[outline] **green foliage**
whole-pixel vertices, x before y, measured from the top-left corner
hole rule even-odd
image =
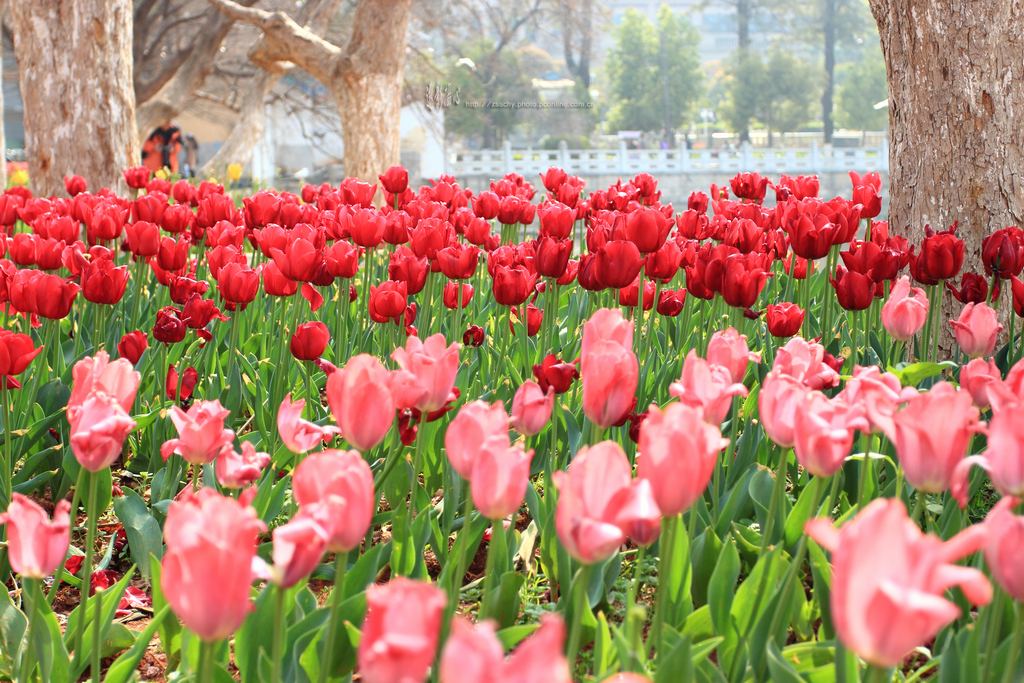
[[[505,139],[521,119],[524,110],[513,107],[487,106],[496,103],[532,102],[538,98],[530,79],[521,65],[520,53],[509,49],[497,51],[492,41],[485,39],[468,46],[458,58],[452,60],[441,88],[443,95],[451,99],[445,110],[445,129],[447,134],[481,138],[485,146],[495,146]]]
[[[609,97],[608,125],[611,130],[671,131],[689,123],[703,90],[702,76],[697,49],[699,37],[690,22],[663,5],[659,11],[656,27],[641,13],[634,10],[627,11],[615,37],[615,44],[608,57]]]
[[[889,115],[886,109],[875,109],[874,105],[888,97],[885,65],[880,50],[877,46],[867,52],[862,60],[841,68],[838,79],[837,96],[837,122],[842,127],[860,130],[878,130],[885,127]]]
[[[818,91],[817,80],[810,65],[793,56],[790,52],[780,48],[772,48],[765,59],[750,51],[739,51],[733,56],[727,72],[727,92],[722,116],[733,130],[743,130],[755,119],[773,132],[786,132],[796,130],[809,119],[812,106]]]

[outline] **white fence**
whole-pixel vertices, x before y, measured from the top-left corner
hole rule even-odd
[[[540,173],[553,166],[581,175],[607,175],[630,176],[643,172],[659,175],[713,173],[732,174],[743,171],[755,171],[764,173],[811,174],[844,173],[850,170],[888,171],[888,146],[884,143],[877,147],[836,147],[815,145],[805,148],[757,148],[746,145],[734,150],[646,149],[629,149],[623,144],[616,149],[594,149],[516,150],[507,145],[502,149],[458,152],[449,159],[449,172],[457,177],[478,176],[497,178],[509,172],[515,172],[525,175]]]

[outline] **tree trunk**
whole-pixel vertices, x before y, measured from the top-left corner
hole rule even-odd
[[[0,49],[0,188],[6,188],[7,184],[6,142],[5,128],[4,123],[4,105],[2,85],[2,49]],[[2,26],[5,4],[0,0],[0,26]],[[2,42],[0,42],[0,48],[2,48]]]
[[[833,100],[836,42],[836,0],[823,0],[823,38],[825,79],[822,94],[822,113],[824,142],[829,145],[832,141],[834,132],[833,109]]]
[[[411,0],[361,0],[354,13],[352,34],[346,50],[347,58],[332,91],[338,106],[343,129],[345,174],[373,182],[388,167],[399,163],[401,98],[405,59],[406,31],[409,20]]]
[[[345,173],[350,176],[373,180],[389,166],[399,163],[401,97],[406,47],[406,31],[409,19],[411,0],[360,0],[354,12],[351,38],[344,49],[322,38],[284,13],[243,7],[232,0],[207,0],[228,15],[259,27],[264,32],[263,47],[258,55],[250,54],[250,58],[267,70],[280,72],[286,62],[302,68],[328,88],[338,108],[343,128]]]
[[[84,176],[92,190],[105,186],[123,189],[122,169],[139,163],[135,121],[132,52],[132,3],[128,0],[76,0],[72,2],[13,2],[8,8],[19,69],[19,78],[24,107],[25,135],[31,185],[38,195],[51,195],[63,191],[63,176],[71,173]]]
[[[250,90],[241,105],[239,116],[228,137],[215,154],[198,172],[201,177],[215,176],[222,177],[228,165],[232,163],[238,163],[244,166],[250,161],[254,148],[262,137],[265,125],[265,110],[264,101],[280,78],[278,74],[261,71],[249,85]]]
[[[736,0],[737,18],[737,37],[739,50],[747,50],[750,46],[750,25],[752,9],[752,0]]]
[[[1024,225],[1024,87],[1024,32],[1024,0],[869,0],[880,32],[889,85],[890,195],[889,220],[893,230],[917,241],[927,224],[941,229],[959,220],[958,234],[966,241],[966,264],[979,265],[981,240],[989,232],[1008,225]]]

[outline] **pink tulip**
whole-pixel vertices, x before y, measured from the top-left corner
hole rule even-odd
[[[621,447],[613,441],[604,441],[595,445],[581,448],[565,472],[554,472],[553,479],[559,493],[555,521],[558,538],[569,554],[583,564],[594,564],[609,558],[625,540],[625,535],[616,523],[611,503],[620,490],[630,486],[631,466]]]
[[[909,518],[901,500],[877,498],[837,531],[829,519],[814,519],[807,523],[806,532],[824,548],[832,552],[831,614],[838,636],[845,646],[872,664],[886,668],[896,666],[915,648],[929,641],[944,627],[959,616],[959,609],[943,595],[950,587],[959,586],[973,604],[986,604],[991,598],[991,585],[979,570],[954,564],[958,560],[979,550],[986,541],[986,529],[981,525],[972,526],[945,542],[934,536],[924,534]]]
[[[444,406],[448,401],[454,387],[457,373],[459,367],[458,344],[447,345],[443,334],[435,334],[422,341],[417,336],[409,336],[405,347],[399,347],[392,353],[392,357],[402,370],[412,375],[424,393],[413,406],[422,412],[434,411]]]
[[[929,305],[927,297],[923,289],[915,287],[911,287],[909,277],[905,275],[896,281],[892,288],[888,299],[882,307],[881,312],[882,324],[891,337],[897,340],[905,342],[913,338],[922,328],[926,321]]]
[[[898,377],[888,372],[883,372],[876,366],[855,366],[852,377],[847,381],[840,395],[850,406],[859,408],[867,419],[872,432],[887,432],[891,431],[893,417],[903,403],[919,394],[915,389],[902,387]]]
[[[695,350],[691,349],[684,360],[680,379],[670,385],[669,393],[680,400],[684,404],[699,411],[708,423],[718,426],[724,420],[730,409],[733,397],[747,395],[746,386],[733,382],[733,376],[725,366],[714,364],[698,356]]]
[[[908,482],[921,492],[940,493],[950,487],[954,480],[954,470],[964,458],[971,436],[978,428],[979,413],[967,392],[957,390],[948,382],[939,382],[928,391],[911,399],[905,408],[895,415],[889,437],[894,444],[898,458]]]
[[[436,651],[446,597],[440,589],[430,584],[399,577],[393,579],[386,584],[369,586],[366,591],[367,609],[357,656],[359,674],[364,683],[423,683],[426,679]]]
[[[673,403],[662,409],[653,404],[640,428],[637,463],[637,476],[650,482],[655,500],[662,514],[671,518],[689,508],[704,492],[716,464],[720,452],[729,442],[721,436],[718,426],[706,423],[700,412],[683,404]]]
[[[565,628],[561,617],[555,614],[542,616],[540,626],[518,646],[509,658],[505,659],[501,644],[496,635],[494,623],[487,621],[474,625],[461,617],[456,617],[452,625],[452,633],[446,644],[441,658],[439,683],[573,683],[568,661],[563,653]]]
[[[225,447],[217,457],[215,463],[215,475],[219,484],[224,488],[233,489],[243,488],[257,481],[261,476],[263,471],[269,464],[271,460],[270,456],[264,452],[257,452],[252,442],[242,442],[241,452],[236,452],[232,447]]]
[[[985,303],[972,303],[965,305],[959,317],[955,320],[950,321],[956,341],[965,355],[974,358],[991,355],[994,350],[998,337],[1003,328],[999,322],[997,312]]]
[[[114,397],[105,393],[92,393],[75,410],[75,424],[72,425],[70,439],[72,452],[81,466],[91,472],[97,472],[111,465],[122,452],[124,441],[135,426],[135,422],[127,414],[119,401]]]
[[[869,423],[858,410],[840,398],[830,399],[819,391],[808,392],[803,404],[795,412],[794,430],[795,438],[794,451],[798,462],[813,475],[821,477],[830,477],[840,469],[852,446],[855,429],[866,430]]]
[[[632,323],[625,320],[618,310],[600,309],[584,325],[581,353],[581,380],[583,384],[583,410],[589,420],[601,427],[608,427],[621,421],[633,407],[639,375],[639,365],[632,348]]]
[[[606,341],[625,348],[632,348],[633,338],[633,323],[623,317],[619,309],[604,308],[596,310],[584,325],[580,354],[581,358],[591,355],[594,345],[602,341]]]
[[[721,366],[727,369],[733,383],[742,383],[747,371],[748,362],[760,363],[760,354],[750,352],[747,343],[746,336],[740,334],[733,326],[716,332],[711,337],[708,343],[706,355],[708,362]]]
[[[999,410],[994,413],[987,426],[987,450],[982,454],[968,457],[958,462],[952,477],[951,491],[961,508],[967,505],[968,485],[968,474],[971,466],[978,465],[987,471],[993,486],[1000,494],[1019,498],[1024,496],[1024,424],[1017,410]]]
[[[162,562],[161,589],[172,609],[184,625],[205,641],[216,641],[227,637],[239,628],[252,608],[250,597],[251,585],[254,579],[253,563],[256,553],[258,536],[265,528],[252,508],[234,499],[222,496],[212,489],[205,488],[196,493],[189,491],[170,505],[164,530],[166,549]]]
[[[974,358],[960,369],[959,385],[970,394],[976,406],[984,408],[991,406],[990,386],[1002,384],[1002,376],[993,359],[985,360],[981,358]]]
[[[554,403],[554,393],[550,386],[547,394],[543,391],[538,383],[532,380],[527,380],[520,387],[514,396],[511,411],[511,424],[519,433],[525,436],[531,436],[540,432],[550,420]]]
[[[472,475],[474,465],[481,451],[486,448],[503,451],[511,445],[508,434],[509,418],[501,401],[488,405],[485,401],[477,400],[464,404],[445,431],[445,448],[447,457],[452,468],[463,478],[469,480]]]
[[[62,498],[55,507],[52,520],[41,506],[22,494],[13,493],[11,502],[5,513],[0,514],[0,525],[7,525],[7,557],[12,569],[23,578],[41,579],[51,574],[63,564],[70,543],[70,503]]]
[[[176,405],[171,408],[170,417],[178,432],[178,438],[169,440],[161,446],[161,455],[165,460],[173,453],[179,455],[189,463],[201,465],[212,461],[220,454],[224,447],[231,444],[234,438],[234,431],[224,428],[224,421],[231,412],[220,404],[219,400],[209,401],[198,400],[186,412]]]
[[[796,413],[804,401],[809,389],[799,380],[789,375],[773,370],[765,378],[758,396],[759,417],[766,434],[774,443],[783,448],[792,448],[795,443],[795,427]]]
[[[996,503],[987,516],[984,524],[989,530],[988,540],[984,548],[985,561],[997,583],[1017,601],[1024,601],[1024,517],[1013,514],[1013,509],[1019,501],[1015,498],[1005,497]]]
[[[305,404],[304,398],[292,403],[290,392],[284,399],[280,405],[277,417],[277,428],[282,441],[289,450],[297,454],[305,453],[328,440],[340,431],[337,427],[321,427],[301,417]]]
[[[484,517],[491,520],[500,520],[514,513],[522,504],[529,481],[530,467],[533,451],[524,452],[521,443],[507,448],[482,448],[474,463],[470,479],[471,494],[474,504]]]
[[[390,374],[376,357],[366,354],[359,354],[349,359],[343,368],[329,374],[326,386],[326,394],[329,407],[344,439],[356,449],[365,452],[377,445],[386,437],[394,421],[396,405],[388,384]]]
[[[803,383],[807,388],[817,390],[836,386],[839,382],[839,375],[835,370],[823,362],[825,350],[823,346],[815,342],[809,342],[800,337],[794,337],[778,350],[772,369],[782,374],[788,375]]]
[[[653,487],[648,479],[640,478],[633,480],[628,487],[620,489],[610,504],[613,511],[611,514],[616,524],[629,540],[637,545],[646,547],[652,544],[660,534],[662,514],[654,497]]]
[[[108,354],[101,350],[93,357],[85,357],[75,364],[72,371],[73,381],[67,409],[69,423],[74,427],[82,405],[94,393],[104,393],[114,398],[128,415],[131,411],[141,378],[128,360],[122,359],[110,361]]]
[[[293,494],[300,507],[319,506],[324,508],[325,518],[319,518],[328,533],[327,550],[334,552],[346,552],[358,546],[370,525],[376,505],[372,472],[358,451],[325,450],[308,456],[297,466],[293,474]]]
[[[987,387],[986,392],[993,411],[1008,409],[1014,409],[1024,402],[1024,359],[1018,361],[1011,367],[1003,381],[990,383]]]
[[[313,514],[307,514],[300,511],[292,520],[274,529],[272,536],[272,566],[265,568],[266,578],[282,588],[289,588],[308,576],[316,568],[323,556],[328,539],[327,531]]]

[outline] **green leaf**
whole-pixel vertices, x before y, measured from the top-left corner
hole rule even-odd
[[[18,655],[27,627],[27,618],[14,604],[6,588],[0,588],[0,657],[4,657],[10,663],[10,668],[14,669],[18,659]]]
[[[496,635],[501,643],[504,650],[508,651],[514,648],[522,641],[539,628],[539,623],[531,623],[512,626],[499,630]]]
[[[104,683],[128,683],[136,673],[137,668],[157,631],[163,621],[170,613],[170,606],[164,606],[160,611],[156,613],[146,628],[139,632],[132,645],[111,664],[104,679]]]
[[[691,642],[689,637],[680,634],[670,627],[668,627],[662,642],[663,649],[659,656],[658,668],[653,683],[678,683],[682,681],[692,681],[694,677],[693,672],[693,659],[691,651]]]
[[[123,488],[123,495],[113,500],[114,511],[125,529],[132,559],[142,572],[143,578],[149,579],[150,556],[160,559],[163,554],[162,532],[160,526],[141,497],[132,488]]]
[[[773,683],[805,683],[803,678],[800,675],[783,657],[773,639],[767,643],[767,655],[768,667]]]
[[[730,535],[726,540],[712,574],[708,589],[708,601],[711,618],[717,633],[726,633],[732,626],[730,615],[731,611],[736,582],[740,571],[740,558],[735,542]]]
[[[39,586],[39,581],[30,581],[22,585],[28,590],[34,592],[31,602],[35,610],[35,616],[31,646],[35,652],[42,680],[47,681],[67,681],[77,679],[77,676],[72,677],[69,668],[70,660],[61,634],[61,630],[55,614],[47,602]]]
[[[495,590],[494,611],[491,617],[495,619],[500,626],[509,626],[513,624],[518,616],[520,605],[520,592],[525,583],[526,578],[524,574],[514,571],[510,571],[503,574]]]
[[[76,607],[75,613],[78,619],[86,618],[82,644],[82,653],[76,652],[71,665],[71,671],[76,679],[85,671],[89,664],[89,655],[92,651],[95,640],[100,639],[101,651],[110,654],[130,646],[134,640],[125,640],[125,633],[132,639],[131,633],[122,625],[118,624],[124,631],[112,630],[114,617],[122,596],[134,572],[134,565],[118,582],[106,590],[98,591],[91,597],[87,605],[90,614],[82,615]],[[72,621],[69,617],[68,634],[74,633],[76,629],[71,628]],[[96,618],[97,602],[99,603],[99,619]]]
[[[274,617],[274,602],[272,594],[274,590],[267,589],[260,592],[255,601],[254,608],[235,637],[235,661],[243,682],[260,680],[258,671],[260,654],[265,651],[269,656],[270,644],[270,635],[273,631]]]
[[[899,366],[895,368],[889,368],[889,371],[896,375],[900,380],[902,386],[906,386],[915,387],[925,380],[940,375],[946,370],[958,367],[956,363],[948,361],[934,362],[929,361],[913,363],[908,365]]]

